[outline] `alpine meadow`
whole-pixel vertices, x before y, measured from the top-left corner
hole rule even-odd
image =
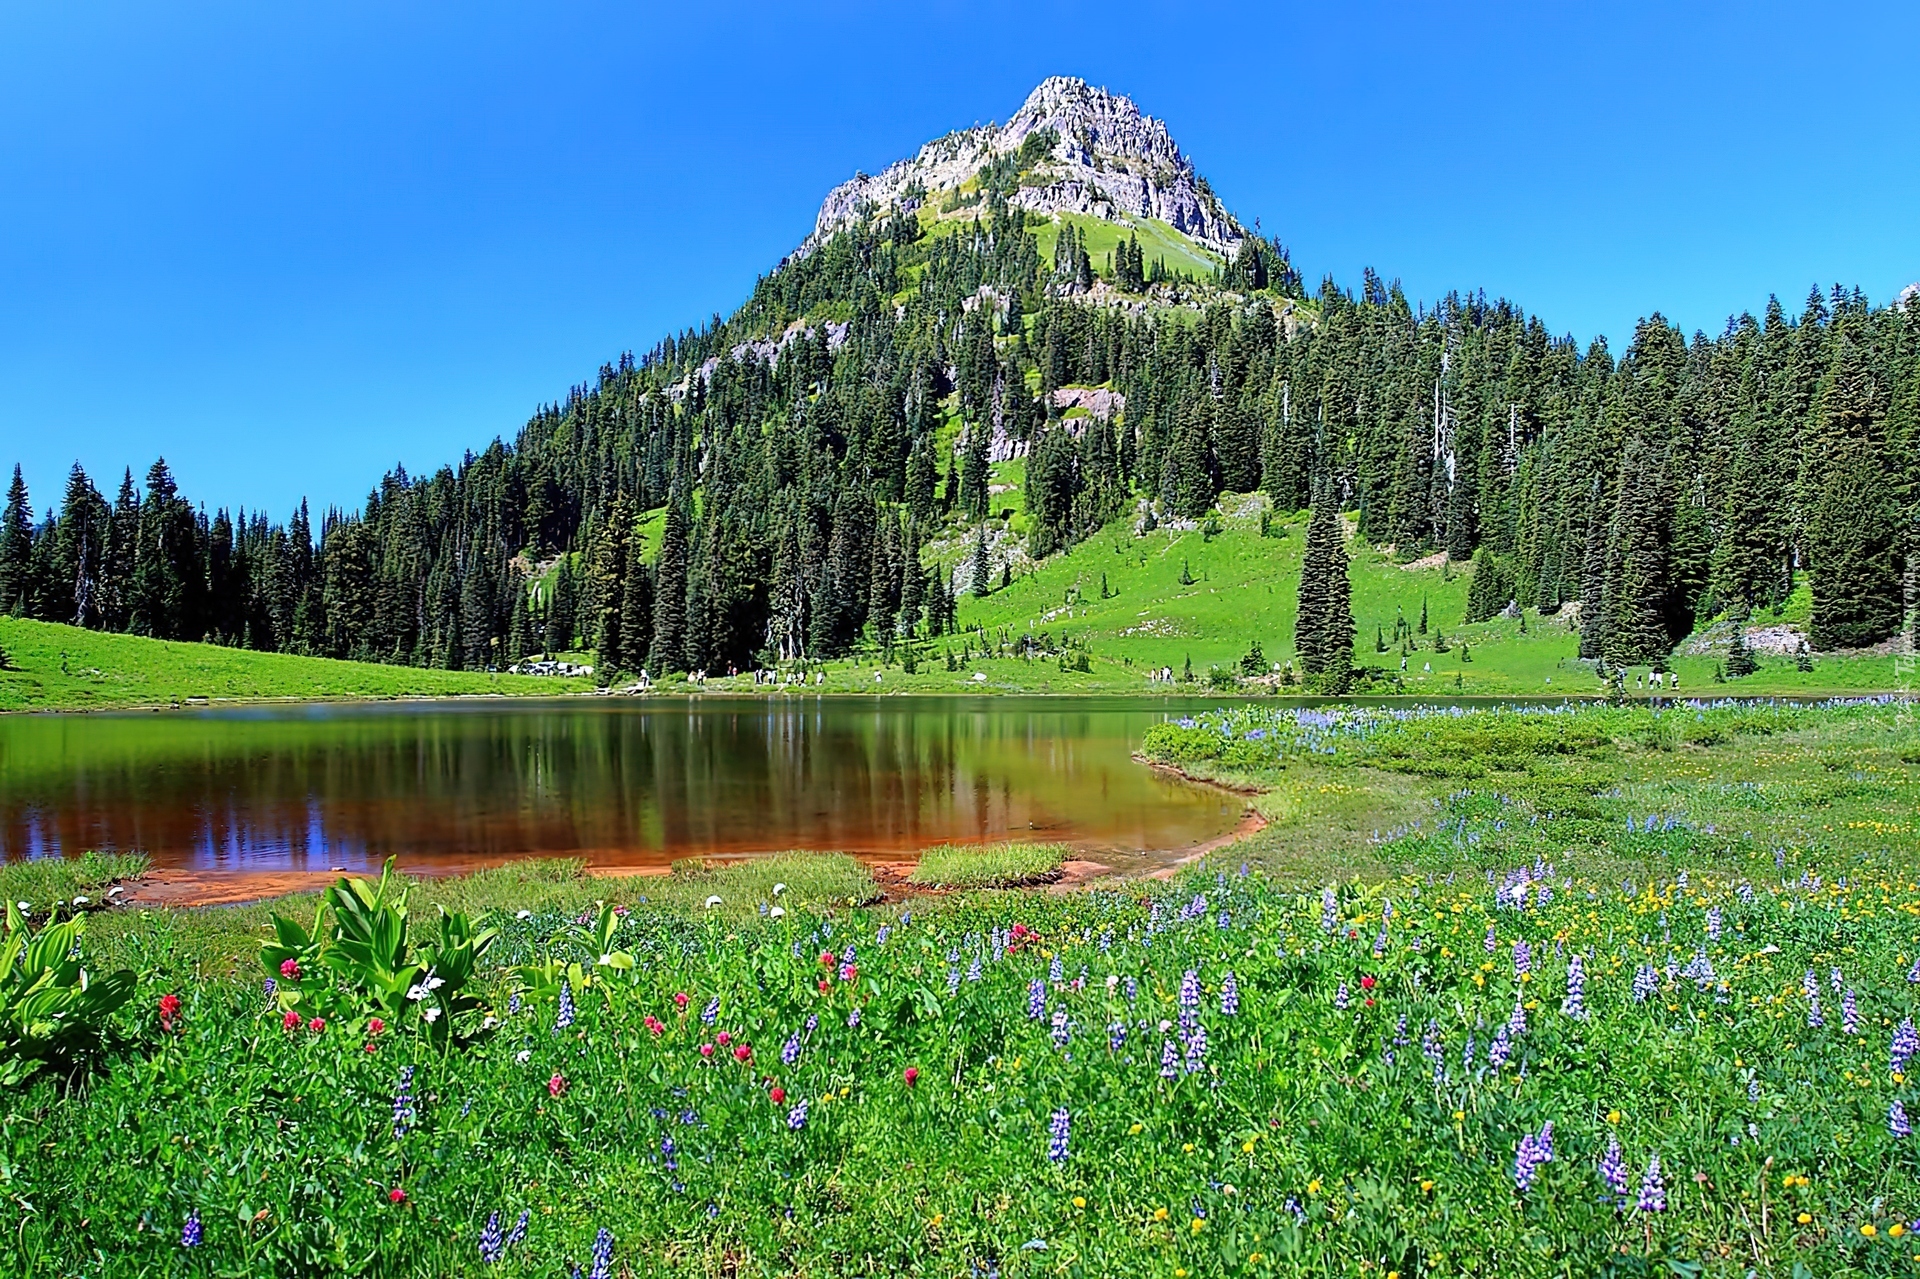
[[[424,476],[395,466],[355,509],[211,510],[183,493],[165,460],[101,483],[75,463],[56,505],[14,467],[0,547],[0,1278],[97,1279],[546,1277],[1153,1279],[1803,1279],[1920,1273],[1920,716],[1920,284],[1876,304],[1857,286],[1755,296],[1716,333],[1686,332],[1651,308],[1616,349],[1476,290],[1421,300],[1377,272],[1310,283],[1283,239],[1237,218],[1160,121],[1109,89],[1053,76],[1004,121],[956,130],[829,191],[809,232],[733,312],[613,359],[504,438]],[[451,97],[501,151],[514,144],[483,102]],[[750,63],[763,32],[726,30],[727,56]]]

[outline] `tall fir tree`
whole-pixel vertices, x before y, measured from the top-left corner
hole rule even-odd
[[[1348,565],[1337,502],[1329,492],[1323,492],[1313,507],[1306,534],[1299,591],[1295,643],[1302,671],[1317,689],[1331,693],[1344,693],[1351,683],[1353,631]]]

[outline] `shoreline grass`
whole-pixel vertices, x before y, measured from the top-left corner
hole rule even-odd
[[[1054,880],[1071,850],[1064,844],[1015,841],[982,845],[942,845],[924,850],[906,881],[916,886],[961,889],[1001,889],[1036,885]]]

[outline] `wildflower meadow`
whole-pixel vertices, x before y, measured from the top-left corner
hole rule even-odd
[[[26,1275],[1161,1275],[1881,1274],[1920,1271],[1920,1084],[1920,890],[1908,841],[1842,857],[1825,846],[1753,848],[1698,813],[1637,813],[1631,835],[1604,798],[1584,820],[1619,831],[1618,845],[1567,847],[1554,818],[1459,791],[1434,797],[1430,817],[1372,842],[1400,871],[1307,883],[1241,862],[1232,846],[1165,882],[1114,882],[1088,891],[971,893],[862,909],[801,906],[777,884],[730,913],[609,900],[598,909],[491,910],[476,918],[410,912],[399,882],[342,886],[306,920],[280,919],[246,979],[183,972],[160,927],[122,939],[137,988],[83,1057],[44,1061],[7,1095],[0,1186],[13,1207],[11,1272]],[[1542,847],[1519,861],[1511,835]]]

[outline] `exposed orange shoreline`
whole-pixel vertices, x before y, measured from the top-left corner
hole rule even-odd
[[[300,893],[322,891],[340,877],[337,871],[249,870],[204,870],[188,868],[157,868],[123,884],[113,900],[120,908],[192,908],[247,904]],[[1181,856],[1137,877],[1160,880],[1170,879],[1181,867],[1263,830],[1269,823],[1250,806],[1230,831],[1187,849]],[[915,860],[892,858],[864,858],[887,900],[939,893],[908,882]],[[1050,892],[1075,891],[1116,874],[1112,866],[1085,858],[1069,858],[1045,885]],[[669,864],[587,866],[587,874],[612,879],[663,876],[672,872]],[[1241,794],[1258,793],[1187,774],[1178,768],[1142,761],[1193,783]],[[426,876],[462,873],[490,862],[442,868],[409,869],[409,873]]]

